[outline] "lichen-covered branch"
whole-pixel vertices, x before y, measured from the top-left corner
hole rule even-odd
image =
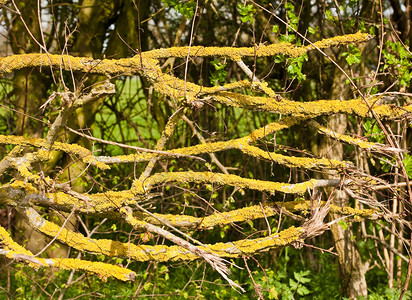
[[[276,202],[250,206],[200,217],[185,215],[153,213],[140,206],[152,190],[162,185],[210,184],[258,191],[270,194],[280,193],[298,195],[323,187],[339,187],[348,193],[353,193],[350,184],[357,179],[309,179],[303,182],[278,182],[246,178],[232,174],[216,157],[216,152],[235,150],[254,158],[272,162],[291,168],[314,170],[331,170],[344,173],[347,167],[354,167],[351,162],[320,158],[291,156],[263,150],[262,145],[268,135],[303,124],[315,127],[320,133],[361,148],[385,152],[397,150],[329,130],[311,119],[339,113],[370,118],[372,105],[374,116],[381,118],[400,118],[412,112],[412,105],[399,106],[382,104],[378,98],[339,100],[319,100],[310,102],[292,101],[281,96],[265,82],[259,80],[243,61],[248,57],[267,57],[280,54],[290,57],[297,57],[311,50],[364,42],[370,39],[369,34],[357,33],[323,40],[302,47],[286,43],[237,48],[223,47],[175,47],[144,52],[131,58],[117,59],[98,59],[49,54],[22,54],[0,58],[0,74],[10,73],[23,68],[48,66],[52,69],[111,76],[140,75],[151,84],[154,90],[166,97],[175,112],[169,119],[154,150],[141,148],[96,138],[66,127],[67,120],[76,110],[91,102],[115,93],[114,85],[108,80],[86,92],[82,91],[54,93],[42,107],[50,105],[57,94],[62,100],[59,114],[42,138],[0,135],[0,144],[16,145],[0,162],[0,175],[10,169],[16,170],[14,180],[0,187],[0,203],[15,208],[34,229],[77,250],[112,257],[125,258],[136,261],[170,261],[204,259],[233,286],[242,289],[229,278],[225,258],[235,258],[267,251],[271,249],[291,245],[299,248],[305,239],[322,233],[329,227],[323,221],[329,211],[355,220],[380,218],[382,214],[377,210],[334,206],[320,201],[314,210],[311,201]],[[149,162],[143,172],[137,174],[130,189],[97,193],[77,193],[71,187],[45,175],[33,167],[50,160],[51,151],[60,151],[75,156],[83,162],[107,171],[114,164]],[[282,114],[282,119],[265,125],[235,139],[207,141],[184,114],[190,110],[212,102],[257,111]],[[48,221],[37,212],[36,207],[46,207],[76,214],[91,214],[124,221],[138,230],[150,232],[166,239],[171,245],[138,245],[106,239],[93,239]],[[250,79],[227,83],[221,86],[207,87],[178,78],[168,73],[163,73],[160,61],[168,58],[221,57],[235,61]],[[281,214],[301,220],[302,226],[289,228],[264,237],[211,244],[202,244],[178,228],[209,230],[216,226],[273,217]],[[133,280],[136,274],[128,269],[108,264],[74,259],[38,258],[31,252],[13,241],[7,231],[0,227],[0,254],[12,259],[24,261],[34,268],[54,266],[65,270],[81,270],[97,274],[104,278],[113,277],[123,280]],[[223,172],[206,172],[186,170],[177,172],[153,173],[157,160],[183,156],[189,159],[207,153]],[[99,156],[82,146],[56,141],[64,127],[69,131],[94,141],[137,151],[130,155]],[[172,138],[177,124],[182,120],[186,121],[200,140],[200,144],[165,151],[167,142]]]
[[[136,74],[142,72],[142,68],[150,64],[155,67],[157,59],[171,57],[177,57],[186,58],[189,52],[187,47],[172,47],[167,49],[160,49],[144,52],[133,57],[115,60],[106,59],[102,60],[95,60],[91,58],[77,57],[66,55],[40,54],[28,54],[14,55],[0,58],[0,73],[10,73],[15,70],[27,67],[34,67],[49,66],[68,70],[109,75],[115,75],[119,74],[128,75]],[[235,61],[239,61],[243,57],[254,57],[273,56],[279,54],[293,57],[297,57],[311,50],[316,49],[311,45],[298,47],[288,43],[281,43],[283,44],[261,45],[254,47],[243,48],[225,47],[211,47],[191,46],[190,56],[207,56],[228,57]],[[357,33],[343,36],[338,36],[313,43],[320,49],[346,44],[367,42],[371,37],[364,33]]]
[[[66,270],[72,270],[85,271],[96,274],[104,278],[113,277],[123,281],[127,281],[134,280],[136,276],[136,273],[128,269],[106,263],[86,261],[81,259],[59,258],[47,259],[35,257],[32,253],[12,240],[8,232],[4,228],[0,226],[0,242],[3,246],[3,249],[0,249],[0,253],[11,259],[26,261],[32,268],[47,267],[55,267]],[[34,210],[30,211],[36,214],[42,219]]]
[[[78,213],[96,214],[110,216],[113,218],[119,218],[119,214],[115,211],[120,207],[130,205],[134,205],[136,198],[133,193],[125,191],[90,194],[85,194],[78,197],[64,192],[44,193],[38,190],[32,184],[16,181],[14,183],[0,187],[0,203],[12,206],[17,206],[23,203],[26,205],[37,205],[54,208],[62,211],[69,212],[73,210]],[[279,208],[294,213],[306,214],[310,209],[310,201],[292,201],[290,202],[276,202],[272,205],[254,206],[246,207],[226,212],[220,212],[201,218],[185,215],[153,214],[158,218],[171,225],[177,227],[195,227],[203,229],[208,229],[215,226],[273,216],[279,213]],[[357,217],[375,219],[381,215],[375,210],[369,209],[356,209],[349,207],[336,207],[332,204],[330,212]],[[156,219],[142,212],[134,212],[134,216],[140,221],[159,226],[163,224]],[[88,197],[88,203],[82,200],[81,196]]]
[[[368,107],[363,99],[356,99],[344,101],[338,100],[320,100],[308,102],[297,102],[278,97],[272,98],[253,96],[230,92],[220,92],[211,96],[212,99],[223,104],[232,106],[283,114],[290,116],[298,117],[308,119],[324,115],[338,114],[339,113],[368,117],[372,116]],[[392,117],[397,118],[412,112],[412,105],[408,105],[401,107],[383,104],[374,106],[374,111],[380,118],[388,118]],[[373,97],[367,100],[371,105],[380,99]]]
[[[212,56],[219,57],[225,57],[237,62],[243,57],[255,57],[273,56],[279,54],[281,54],[292,57],[298,57],[311,50],[315,49],[315,46],[320,49],[333,47],[334,46],[356,43],[361,43],[370,40],[371,36],[367,34],[359,32],[355,34],[350,34],[343,36],[338,36],[316,42],[311,45],[298,47],[289,43],[285,43],[268,45],[255,45],[255,47],[244,47],[240,48],[228,47],[209,47],[195,46],[190,48],[190,56],[199,56],[208,57]],[[146,52],[141,54],[145,58],[155,59],[173,57],[186,58],[189,52],[189,47],[172,47],[165,49],[159,49]]]
[[[157,218],[163,220],[164,222],[176,227],[183,227],[203,229],[210,229],[216,226],[222,226],[233,223],[253,220],[263,218],[268,218],[277,215],[283,210],[293,213],[303,214],[305,215],[309,213],[311,208],[311,201],[290,201],[286,202],[276,202],[272,205],[268,204],[262,206],[258,205],[251,206],[225,212],[216,212],[213,214],[203,217],[196,217],[185,215],[161,214],[155,214]],[[338,207],[331,204],[330,212],[347,216],[352,215],[355,220],[368,219],[375,219],[381,217],[378,211],[371,209],[357,209],[349,207]],[[153,224],[160,225],[163,224],[156,219],[144,213],[134,213],[135,217],[138,219]]]
[[[77,97],[75,93],[68,92],[64,93],[59,93],[64,103],[64,107],[56,118],[47,134],[46,139],[46,149],[50,150],[53,144],[56,140],[58,136],[59,131],[66,125],[67,121],[70,116],[76,109],[101,98],[106,97],[115,93],[115,85],[107,81],[102,84],[95,87],[87,94]]]
[[[222,258],[215,254],[196,246],[164,229],[156,226],[152,224],[138,220],[133,216],[133,213],[130,207],[124,207],[120,209],[120,212],[124,217],[129,224],[136,228],[143,228],[150,232],[157,234],[163,237],[177,245],[189,251],[193,254],[203,259],[226,280],[227,280],[232,287],[241,289],[244,293],[246,291],[237,284],[228,278],[230,271],[225,262]]]
[[[78,156],[84,163],[90,164],[97,167],[101,169],[110,169],[109,166],[101,162],[97,161],[95,157],[91,151],[79,145],[60,142],[54,142],[50,150],[55,150]],[[24,147],[31,146],[38,148],[46,148],[47,144],[47,140],[39,138],[32,138],[21,136],[16,136],[10,135],[6,136],[4,135],[0,135],[0,144],[6,144],[22,146]],[[45,159],[48,160],[47,151],[43,151]],[[7,155],[5,158],[9,159]],[[12,165],[8,166],[11,167]]]
[[[57,237],[58,240],[78,250],[115,257],[119,257],[128,258],[137,261],[145,261],[154,260],[160,262],[182,260],[191,260],[198,259],[199,256],[188,250],[179,246],[170,246],[158,245],[154,246],[144,245],[136,245],[129,243],[122,243],[117,241],[102,239],[91,239],[86,237],[81,234],[68,230],[44,219],[34,210],[29,208],[22,212],[26,217],[32,227],[46,235],[52,237]],[[250,255],[265,251],[273,248],[285,246],[300,240],[300,236],[306,231],[301,227],[291,227],[283,231],[266,237],[254,239],[247,239],[224,243],[219,243],[210,245],[198,246],[203,251],[209,252],[220,257],[232,258],[239,257],[244,254]]]
[[[184,108],[180,108],[170,117],[162,133],[160,138],[157,142],[155,149],[156,150],[163,150],[166,144],[166,143],[173,134],[176,127],[182,116],[184,112]],[[156,157],[151,158],[151,159],[139,178],[139,181],[143,182],[145,180],[149,177],[154,167],[156,162],[159,159]]]
[[[207,183],[230,186],[256,190],[264,192],[268,192],[272,194],[276,192],[280,192],[290,194],[296,194],[301,195],[310,190],[318,187],[331,186],[335,186],[339,184],[341,180],[318,180],[312,179],[305,182],[293,184],[277,182],[273,182],[253,179],[243,178],[237,175],[207,172],[198,172],[189,171],[185,172],[156,173],[148,178],[143,184],[139,181],[135,179],[132,190],[135,194],[144,194],[157,184],[170,183]]]
[[[334,139],[356,146],[363,149],[381,152],[383,153],[394,152],[402,152],[402,149],[389,147],[383,144],[373,142],[369,142],[365,140],[359,138],[355,138],[344,134],[339,134],[330,129],[320,125],[320,124],[313,120],[308,123],[317,129],[321,133]]]
[[[249,136],[243,138],[235,139],[227,141],[223,141],[199,144],[194,146],[170,150],[167,152],[172,153],[190,155],[196,155],[206,153],[210,154],[221,151],[225,151],[231,149],[237,149],[248,155],[262,159],[268,160],[289,167],[295,167],[307,169],[317,169],[340,168],[351,166],[352,162],[342,162],[337,160],[321,158],[297,157],[284,155],[274,152],[269,152],[254,146],[249,145],[248,140],[250,140]],[[163,159],[167,157],[166,155],[151,153],[139,153],[141,154],[122,155],[111,157],[96,157],[97,161],[107,164],[122,163],[134,163],[147,161],[154,157],[162,158]]]
[[[69,212],[75,207],[75,212],[82,213],[95,213],[105,215],[112,213],[120,207],[131,205],[136,202],[138,198],[131,191],[121,191],[117,192],[113,191],[109,191],[104,193],[86,194],[80,194],[80,197],[76,197],[73,193],[69,193],[64,191],[52,192],[39,191],[32,183],[16,180],[11,183],[0,187],[0,203],[16,207],[23,205],[36,205],[54,208],[62,211]],[[86,196],[88,201],[83,200]]]

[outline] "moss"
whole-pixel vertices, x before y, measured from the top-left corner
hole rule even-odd
[[[65,55],[45,54],[39,54],[19,54],[0,58],[0,73],[9,73],[13,71],[28,67],[52,66],[60,68],[61,67],[66,70],[86,72],[101,74],[126,74],[130,75],[135,74],[141,67],[140,59],[127,59],[111,60],[107,59],[103,60],[95,60],[92,58],[77,57]]]
[[[133,216],[132,212],[130,210],[130,212],[125,208],[124,207],[119,210],[119,212],[124,216],[125,216],[126,221],[135,228],[145,228],[145,226],[146,222],[139,220]]]
[[[250,143],[262,138],[270,134],[283,129],[288,128],[301,122],[302,121],[300,118],[294,117],[287,117],[278,122],[274,122],[264,126],[256,130],[251,133],[246,137],[247,143]]]
[[[101,275],[103,277],[113,277],[125,281],[134,279],[136,274],[130,270],[109,264],[98,262],[93,262],[75,259],[47,259],[35,258],[44,265],[50,265],[67,270],[82,270]],[[12,240],[8,232],[2,227],[0,227],[0,238],[5,250],[10,250],[6,257],[13,258],[15,254],[22,254],[33,258],[33,253],[18,244]],[[58,236],[60,240],[64,240],[60,236],[69,236],[67,229],[62,229],[59,235],[58,234],[61,228],[53,223],[46,222],[46,225],[39,229],[42,231],[52,237]],[[29,263],[30,266],[36,268],[40,266],[33,263]],[[99,253],[99,248],[95,246],[95,250]],[[74,235],[81,236],[80,234],[73,233]],[[83,237],[84,239],[88,238]]]
[[[146,189],[145,187],[139,179],[135,179],[132,186],[131,191],[135,194],[140,195],[144,195],[146,193]]]
[[[279,124],[271,124],[266,126],[267,130],[258,130],[245,137],[231,140],[200,144],[194,146],[169,150],[168,153],[173,154],[196,155],[206,153],[212,153],[232,149],[238,149],[248,155],[268,160],[290,167],[296,167],[309,169],[332,168],[351,166],[351,162],[343,162],[336,160],[301,157],[287,156],[272,152],[265,151],[259,148],[249,145],[248,142],[253,141],[263,135],[267,135],[278,129]],[[172,156],[153,153],[139,153],[141,154],[123,155],[110,158],[111,163],[120,163],[148,161],[154,158],[166,158]]]
[[[96,240],[85,237],[79,233],[67,230],[58,226],[51,222],[45,221],[44,225],[37,229],[50,237],[57,237],[58,240],[78,250],[111,256],[128,258],[139,261],[143,261],[154,260],[158,261],[181,260],[191,260],[199,258],[185,249],[178,246],[171,246],[169,247],[160,245],[154,246],[137,245],[102,239]],[[244,240],[227,243],[220,243],[206,246],[201,248],[206,251],[213,252],[223,257],[237,257],[243,253],[250,254],[267,250],[274,247],[283,246],[297,240],[304,229],[291,227],[279,233],[268,237],[251,240]]]
[[[372,209],[359,209],[348,207],[339,207],[331,204],[331,208],[330,212],[331,212],[344,215],[354,215],[355,222],[356,221],[361,221],[361,219],[368,218],[376,218],[380,215],[379,214],[376,210]]]

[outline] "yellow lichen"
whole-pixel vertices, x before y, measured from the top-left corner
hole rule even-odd
[[[78,156],[86,163],[90,163],[101,169],[109,169],[109,166],[96,160],[94,156],[91,151],[79,145],[75,144],[71,144],[60,142],[56,142],[52,145],[52,149],[65,152],[69,154],[73,154]],[[8,136],[0,135],[0,144],[7,144],[23,146],[31,146],[41,148],[46,146],[48,142],[44,139],[38,138],[31,138],[20,136]],[[51,154],[48,150],[40,149],[34,154],[39,159],[43,161],[51,159]]]
[[[356,115],[363,117],[367,117],[371,115],[368,107],[363,99],[356,99],[344,101],[338,100],[320,100],[308,102],[298,102],[285,99],[260,97],[231,92],[222,91],[213,95],[213,99],[221,103],[232,106],[279,113],[287,115],[291,115],[298,118],[308,119],[323,115],[328,115],[340,113]],[[374,112],[381,117],[398,117],[412,111],[410,107],[399,107],[387,105],[380,105],[375,107],[374,108]]]
[[[51,237],[57,237],[58,240],[76,249],[109,256],[123,257],[138,261],[144,261],[153,260],[160,261],[193,260],[200,257],[179,246],[167,246],[159,245],[153,246],[141,245],[137,245],[110,240],[100,239],[99,240],[87,238],[78,233],[64,229],[46,220],[46,224],[38,230]],[[291,227],[281,232],[264,238],[240,240],[234,242],[211,244],[213,245],[198,246],[203,250],[214,253],[222,257],[238,257],[243,254],[251,254],[268,250],[268,249],[287,245],[300,239],[300,235],[304,232],[304,228]]]
[[[341,141],[345,142],[349,144],[357,146],[364,149],[375,149],[382,148],[383,144],[369,142],[361,139],[352,137],[344,134],[339,134],[321,125],[314,121],[311,121],[308,123],[317,128],[319,132],[338,140]]]
[[[171,182],[183,183],[186,182],[193,182],[200,183],[198,182],[213,183],[223,185],[227,185],[273,193],[277,191],[285,193],[299,194],[303,194],[313,187],[316,182],[314,179],[301,183],[293,184],[265,181],[260,180],[243,178],[235,175],[207,172],[196,172],[189,171],[185,172],[158,173],[151,176],[144,182],[145,189],[148,190],[156,184]]]
[[[93,212],[99,213],[103,213],[117,209],[122,206],[131,204],[135,202],[133,193],[129,191],[121,191],[117,192],[113,191],[109,191],[104,193],[86,194],[81,199],[77,198],[72,195],[67,194],[63,192],[46,193],[47,198],[51,199],[56,206],[72,207],[76,204],[78,209],[81,211],[90,213]],[[79,201],[86,197],[91,201],[82,201],[80,204]]]
[[[207,248],[222,257],[237,257],[240,255],[245,254],[250,255],[269,250],[269,249],[288,245],[296,241],[300,241],[300,236],[304,233],[305,229],[301,227],[296,227],[292,226],[278,233],[273,234],[267,237],[254,239],[248,239],[227,243],[218,243],[210,246]]]
[[[96,274],[100,277],[105,281],[109,277],[113,277],[123,281],[127,281],[134,280],[136,276],[136,273],[126,268],[125,268],[110,264],[101,262],[95,262],[87,261],[79,259],[72,259],[68,258],[64,259],[59,258],[51,259],[52,265],[58,268],[66,270],[72,270],[85,271]]]
[[[34,194],[35,193],[39,193],[38,189],[34,187],[31,183],[17,180],[15,180],[9,184],[10,186],[11,187],[15,189],[21,189],[25,190],[26,193]]]
[[[277,127],[269,125],[266,130],[255,131],[246,137],[232,140],[200,144],[194,146],[177,149],[168,150],[168,154],[152,153],[144,153],[118,156],[108,159],[114,163],[138,162],[145,161],[149,161],[154,158],[164,159],[171,156],[173,154],[196,155],[206,153],[212,153],[232,149],[239,149],[244,153],[252,156],[268,160],[290,167],[297,167],[310,169],[319,168],[333,168],[350,166],[351,162],[343,162],[333,159],[298,157],[288,156],[272,152],[265,151],[259,148],[249,145],[248,142],[253,141],[262,135],[261,132],[267,135],[274,132],[273,131]]]
[[[143,213],[135,213],[136,218],[155,225],[162,225],[164,222],[176,227],[195,227],[201,229],[209,229],[215,226],[221,226],[232,223],[271,217],[275,215],[279,214],[281,208],[292,213],[297,213],[305,215],[310,212],[311,206],[311,201],[290,201],[288,202],[274,202],[275,206],[267,205],[257,205],[224,212],[217,212],[211,215],[200,218],[186,215],[158,214],[155,214],[156,218],[150,216]],[[343,207],[343,208],[332,205],[330,212],[337,213],[343,215],[355,215],[364,218],[377,218],[379,214],[374,209],[356,209],[349,207]],[[321,205],[326,204],[323,201]]]
[[[173,57],[186,58],[188,55],[193,57],[198,56],[209,57],[207,56],[226,57],[238,62],[243,57],[254,57],[273,56],[279,54],[293,57],[297,57],[315,48],[315,47],[311,45],[298,47],[289,43],[280,43],[282,44],[260,45],[253,47],[243,47],[239,48],[229,47],[212,47],[192,46],[191,48],[187,47],[173,47],[166,49],[163,48],[146,52],[135,56],[136,59],[141,55],[145,58],[155,59]],[[316,42],[312,44],[321,49],[344,44],[357,43],[361,43],[370,39],[370,35],[359,32],[358,33],[335,37]]]
[[[21,246],[13,240],[8,232],[1,226],[0,227],[0,236],[1,244],[4,244],[3,248],[6,250],[10,250],[16,253],[30,256],[34,255],[28,250]]]
[[[159,58],[176,57],[225,57],[239,62],[245,57],[260,57],[281,54],[292,57],[296,57],[316,48],[322,49],[344,44],[365,42],[370,35],[359,33],[330,38],[303,47],[286,43],[273,45],[256,45],[252,47],[175,47],[144,52],[134,57],[115,60],[95,60],[91,58],[43,54],[24,54],[0,58],[0,72],[7,73],[26,67],[53,66],[66,70],[111,75],[128,75],[139,74],[149,81],[157,92],[170,97],[176,101],[190,104],[214,100],[226,105],[287,115],[278,122],[274,122],[254,131],[247,136],[227,141],[210,142],[190,147],[170,150],[170,154],[194,155],[234,149],[238,149],[247,155],[276,162],[289,167],[314,168],[335,168],[348,166],[347,162],[315,158],[287,156],[263,150],[252,144],[268,135],[301,123],[315,117],[340,113],[366,117],[372,115],[368,106],[373,105],[374,112],[380,117],[398,117],[412,110],[412,106],[398,107],[378,104],[375,98],[368,99],[368,103],[363,99],[354,99],[346,101],[326,100],[307,102],[292,101],[279,96],[264,82],[242,80],[217,87],[204,87],[162,72],[159,62]],[[318,182],[314,179],[294,184],[251,179],[229,174],[187,171],[183,172],[159,173],[149,176],[150,172],[140,180],[136,178],[131,189],[126,191],[89,194],[80,194],[59,191],[44,193],[48,200],[32,197],[30,201],[39,201],[33,204],[50,205],[67,210],[74,208],[79,212],[106,214],[118,217],[122,215],[134,227],[142,229],[151,224],[161,224],[165,222],[175,226],[194,226],[207,229],[219,225],[271,217],[279,212],[276,208],[269,206],[252,206],[199,218],[190,216],[155,214],[156,218],[140,212],[134,215],[124,206],[132,205],[156,184],[172,183],[210,183],[251,189],[271,193],[279,192],[301,194],[315,187]],[[192,260],[199,257],[180,246],[149,245],[136,245],[105,239],[92,239],[44,220],[34,210],[26,214],[34,227],[43,233],[81,251],[127,258],[138,261],[154,260],[159,261]],[[13,144],[19,147],[33,147],[38,148],[20,157],[14,156],[17,152],[7,157],[25,180],[12,182],[9,186],[2,187],[1,196],[7,197],[7,187],[21,190],[29,194],[42,194],[31,182],[40,182],[40,177],[30,171],[32,164],[38,161],[47,161],[51,159],[50,150],[61,151],[78,156],[84,162],[106,170],[110,167],[102,159],[96,158],[91,151],[78,145],[59,142],[49,145],[45,139],[36,139],[17,136],[0,136],[0,144]],[[263,238],[249,239],[203,246],[199,248],[223,257],[236,257],[253,254],[300,241],[305,228],[290,228]],[[50,259],[42,262],[67,270],[81,270],[97,274],[104,278],[112,276],[121,280],[129,280],[135,276],[135,272],[107,264],[71,259]],[[139,153],[134,155],[113,157],[112,163],[150,161],[151,165],[164,154],[158,153]],[[365,218],[375,217],[377,213],[373,210],[331,206],[331,212]],[[295,201],[275,204],[286,210],[305,214],[311,210],[311,201]],[[5,230],[0,227],[0,240],[11,251],[8,255],[12,257],[15,253],[32,254],[13,241]],[[320,131],[341,141],[372,149],[376,145],[343,135],[339,136],[323,127],[317,127]],[[176,114],[169,121],[156,147],[157,151],[163,149],[167,139],[173,135],[173,130],[181,116]],[[264,92],[268,97],[253,96],[233,91],[242,88],[250,88],[255,91]],[[46,182],[51,183],[49,178],[45,177]]]

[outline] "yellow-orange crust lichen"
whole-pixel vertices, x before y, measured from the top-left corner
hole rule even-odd
[[[314,187],[317,181],[318,180],[312,179],[305,182],[293,184],[274,182],[252,179],[245,178],[235,175],[218,173],[208,172],[198,172],[189,171],[185,172],[156,173],[148,178],[144,183],[145,190],[148,190],[157,184],[170,182],[181,183],[202,183],[213,183],[221,185],[227,185],[272,193],[279,192],[295,194],[303,194]]]

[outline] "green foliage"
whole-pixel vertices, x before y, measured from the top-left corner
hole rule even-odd
[[[382,67],[382,71],[388,71],[398,80],[400,85],[406,87],[410,84],[412,77],[411,67],[412,55],[405,47],[401,42],[386,41],[385,46],[382,52],[384,60],[384,66]]]
[[[316,34],[314,33],[318,32],[319,28],[319,26],[314,27],[310,27],[309,25],[308,30],[308,32],[311,34]]]
[[[292,291],[296,291],[298,295],[305,296],[311,293],[309,289],[303,285],[306,283],[309,283],[312,279],[305,277],[310,275],[310,271],[306,271],[294,272],[294,276],[295,280],[291,278],[289,278],[289,284]]]
[[[103,256],[93,256],[93,259],[127,265],[139,274],[135,283],[124,283],[109,279],[104,285],[98,278],[76,273],[65,297],[74,298],[97,290],[110,299],[131,299],[137,288],[141,288],[139,296],[148,295],[154,298],[161,294],[164,299],[198,298],[211,299],[247,299],[256,298],[254,285],[247,271],[232,268],[232,277],[248,291],[244,294],[239,294],[231,289],[224,280],[201,261],[171,264],[135,263],[120,259],[113,259]],[[334,256],[318,251],[312,252],[313,262],[306,256],[312,249],[304,248],[300,250],[290,249],[257,256],[265,271],[258,265],[249,266],[255,281],[261,288],[265,299],[340,299],[342,280],[338,277],[337,260]],[[160,98],[158,94],[148,97],[143,91],[142,82],[136,78],[124,80],[120,78],[115,87],[121,94],[120,98],[106,99],[96,116],[96,122],[93,126],[93,135],[99,138],[141,146],[141,139],[152,148],[161,131],[154,109],[159,109],[166,116],[171,116],[166,110],[164,98],[153,104],[151,100]],[[188,215],[205,215],[212,210],[199,213],[198,208],[207,203],[207,207],[221,211],[228,211],[253,203],[254,199],[261,199],[255,194],[243,191],[238,193],[211,185],[196,185],[182,184],[177,186],[186,192],[181,198],[169,196],[176,187],[162,186],[162,202],[159,206],[155,201],[148,203],[153,210],[184,213]],[[192,115],[199,114],[203,118],[197,125],[206,137],[213,139],[220,134],[229,139],[233,136],[243,136],[279,117],[274,114],[267,114],[234,108],[224,108],[219,104],[213,103],[215,111],[221,112],[225,130],[209,133],[209,126],[215,119],[206,113],[208,104],[201,112],[194,111]],[[37,273],[20,265],[13,265],[11,292],[18,298],[35,299],[48,298],[56,291],[66,286],[70,271],[60,271],[52,274],[42,269]],[[327,80],[321,83],[319,79],[331,75],[330,69],[324,68],[318,78],[315,74],[320,60],[311,61],[311,73],[303,71],[304,63],[308,61],[308,54],[295,58],[286,58],[280,54],[273,59],[282,67],[276,66],[271,74],[280,83],[283,78],[295,79],[304,86],[308,83],[303,93],[297,89],[295,99],[299,99],[299,93],[324,95],[328,93]],[[303,173],[281,167],[267,168],[267,162],[247,161],[236,150],[217,154],[218,158],[234,172],[238,172],[249,178],[259,178],[266,177],[280,182],[283,175],[288,181],[295,173],[301,179]],[[380,71],[392,74],[401,86],[407,87],[411,81],[410,54],[400,42],[387,42],[383,51],[384,65]],[[200,235],[206,235],[208,242],[226,241],[239,236],[267,235],[267,224],[260,220],[216,228],[209,232],[189,231],[196,238]],[[94,236],[127,242],[157,244],[164,241],[146,233],[135,233],[121,221],[107,221]],[[94,179],[108,189],[128,189],[134,176],[144,164],[115,165],[109,171],[93,174]],[[299,18],[306,12],[288,1],[285,5],[286,20],[290,27],[273,25],[272,30],[279,37],[279,41],[300,44],[295,32],[299,27],[304,33],[303,26],[299,26]],[[387,283],[386,273],[381,269],[375,268],[367,273],[374,279],[367,282],[371,292],[370,299],[396,299],[400,292],[384,288]],[[322,26],[320,31],[317,21],[309,21],[307,29],[310,34],[330,36],[336,35],[338,18],[330,9],[326,9],[326,17],[335,26]],[[273,144],[266,143],[287,155],[287,150],[279,148],[278,144],[289,144],[290,139],[303,148],[308,146],[296,131],[286,130],[275,134]],[[242,23],[254,23],[255,6],[236,3],[231,7],[215,2],[216,10],[220,15],[220,7],[238,11]],[[164,4],[187,18],[193,18],[197,1],[161,0]],[[209,78],[212,85],[220,85],[234,78],[227,78],[226,64],[215,58],[211,63],[214,70],[210,72]],[[350,46],[342,55],[349,65],[362,63],[374,65],[373,58],[363,57],[358,47]],[[384,134],[374,121],[366,120],[363,126],[368,140],[384,143]],[[369,240],[356,242],[363,259],[378,259],[374,243]],[[366,28],[365,22],[356,17],[343,19],[344,28],[359,28],[374,33],[375,27]],[[360,0],[348,0],[338,8],[343,15],[359,11]],[[99,145],[102,155],[113,155],[133,153],[112,145]],[[171,171],[185,170],[180,160],[172,159],[160,165]],[[10,125],[7,112],[0,109],[0,130],[7,133]],[[184,145],[191,145],[191,131],[184,128],[176,134]],[[159,28],[166,41],[173,41],[175,27],[165,28]],[[412,178],[412,157],[406,154],[403,161],[409,177]],[[329,250],[331,235],[324,239],[315,239],[316,245]],[[215,169],[215,165],[198,163],[193,169]],[[199,25],[196,34],[200,41],[209,43]],[[278,226],[276,218],[268,218],[269,226],[275,232]],[[267,62],[257,60],[257,68],[269,70]],[[85,223],[95,226],[100,222],[88,217]],[[389,172],[391,165],[381,161],[383,171]],[[215,26],[211,26],[215,37],[222,39]],[[349,224],[342,220],[338,223],[347,231]],[[282,219],[282,226],[297,225]],[[196,191],[196,198],[187,191],[187,187]],[[7,99],[6,87],[2,89],[2,98]],[[276,81],[269,76],[264,81],[271,83]],[[284,85],[278,84],[275,90],[280,92]],[[246,35],[250,39],[250,32],[241,31],[241,35]],[[1,274],[0,281],[6,282],[5,274]],[[0,290],[0,297],[6,298],[6,294]],[[235,264],[242,265],[243,260],[236,260]],[[156,42],[165,47],[160,38]],[[261,148],[264,141],[256,141]],[[259,23],[256,32],[262,30]],[[205,78],[209,74],[199,74]],[[312,176],[309,171],[304,176]],[[167,144],[167,149],[174,148]],[[36,285],[32,285],[35,277]],[[227,35],[222,38],[229,40]],[[152,39],[149,44],[155,44]]]
[[[367,120],[363,123],[363,128],[365,131],[365,136],[367,136],[369,141],[375,141],[373,142],[383,143],[385,138],[385,136],[382,130],[375,121]]]
[[[295,58],[288,58],[287,61],[287,71],[289,75],[291,78],[295,78],[297,79],[299,83],[304,80],[306,79],[306,74],[304,74],[302,70],[303,64],[306,61],[308,61],[308,56],[309,55],[305,54]]]
[[[334,22],[335,21],[335,17],[332,12],[331,10],[326,10],[325,12],[325,16],[327,20]]]
[[[139,142],[143,137],[145,141],[152,141],[153,146],[156,139],[160,138],[160,129],[155,126],[148,127],[147,125],[156,123],[151,114],[148,114],[148,105],[147,101],[142,101],[145,96],[143,92],[141,81],[137,78],[120,78],[116,83],[116,90],[120,91],[121,93],[112,98],[106,100],[106,101],[97,112],[93,132],[96,137],[107,140],[111,140],[136,146],[145,146]],[[102,144],[101,147],[105,147],[101,150],[107,155],[118,155],[125,154],[125,150],[113,145]],[[136,128],[144,129],[137,132]],[[124,168],[124,166],[119,166],[116,168]]]
[[[211,63],[215,69],[213,72],[211,70],[209,80],[210,78],[210,83],[216,86],[224,84],[226,80],[227,72],[225,69],[225,68],[227,64],[226,63],[222,63],[218,60],[216,59],[212,61],[211,62]]]
[[[399,299],[401,292],[400,290],[396,289],[390,289],[387,287],[383,287],[383,286],[378,289],[370,293],[367,299],[370,300],[395,300]],[[407,291],[405,294],[403,299],[411,299],[412,295],[412,291]],[[361,297],[360,300],[365,299],[365,298]]]
[[[292,33],[293,33],[297,30],[299,19],[297,15],[295,13],[295,9],[294,5],[290,2],[286,2],[285,4],[285,8],[287,13],[288,20],[288,24],[291,28],[287,27],[289,28],[287,30]]]
[[[293,43],[296,39],[296,32],[298,28],[299,18],[295,13],[295,7],[291,2],[287,2],[285,5],[287,16],[288,25],[290,25],[286,27],[286,34],[280,34],[280,29],[279,25],[272,25],[272,32],[279,34],[279,43]],[[282,55],[277,55],[274,57],[275,63],[281,63],[286,62],[286,68],[288,75],[290,79],[296,79],[300,83],[306,79],[306,74],[303,73],[302,68],[304,62],[308,61],[308,56],[306,53],[296,58],[286,58]],[[319,27],[309,27],[308,31],[312,34],[316,33]],[[296,40],[296,45],[300,45],[300,40]]]
[[[362,60],[362,56],[360,51],[358,47],[354,45],[349,45],[348,48],[348,52],[344,52],[342,53],[342,57],[345,57],[345,59],[349,66],[360,63]]]
[[[294,13],[295,9],[294,5],[289,2],[288,1],[285,5],[286,12],[288,17],[287,19],[288,23],[288,25],[286,28],[286,33],[279,36],[279,41],[282,43],[291,43],[295,41],[296,37],[296,32],[298,28],[298,24],[299,20],[298,16]],[[279,32],[279,28],[273,25],[272,30],[272,31],[276,33]],[[300,45],[300,42],[298,40],[297,45]]]
[[[237,6],[238,11],[241,16],[241,20],[243,23],[247,23],[248,22],[253,23],[253,14],[255,10],[253,5],[252,4],[244,5],[240,3]]]
[[[348,223],[343,220],[339,220],[338,223],[339,227],[340,226],[345,230],[349,229],[348,228]]]
[[[409,179],[412,179],[412,156],[408,154],[404,154],[404,158],[402,162],[403,162],[405,169]]]
[[[176,0],[162,0],[162,1],[166,6],[171,7],[172,7],[178,12],[184,16],[190,19],[194,16],[194,14],[196,7],[196,1],[191,0],[183,2],[184,1]]]

